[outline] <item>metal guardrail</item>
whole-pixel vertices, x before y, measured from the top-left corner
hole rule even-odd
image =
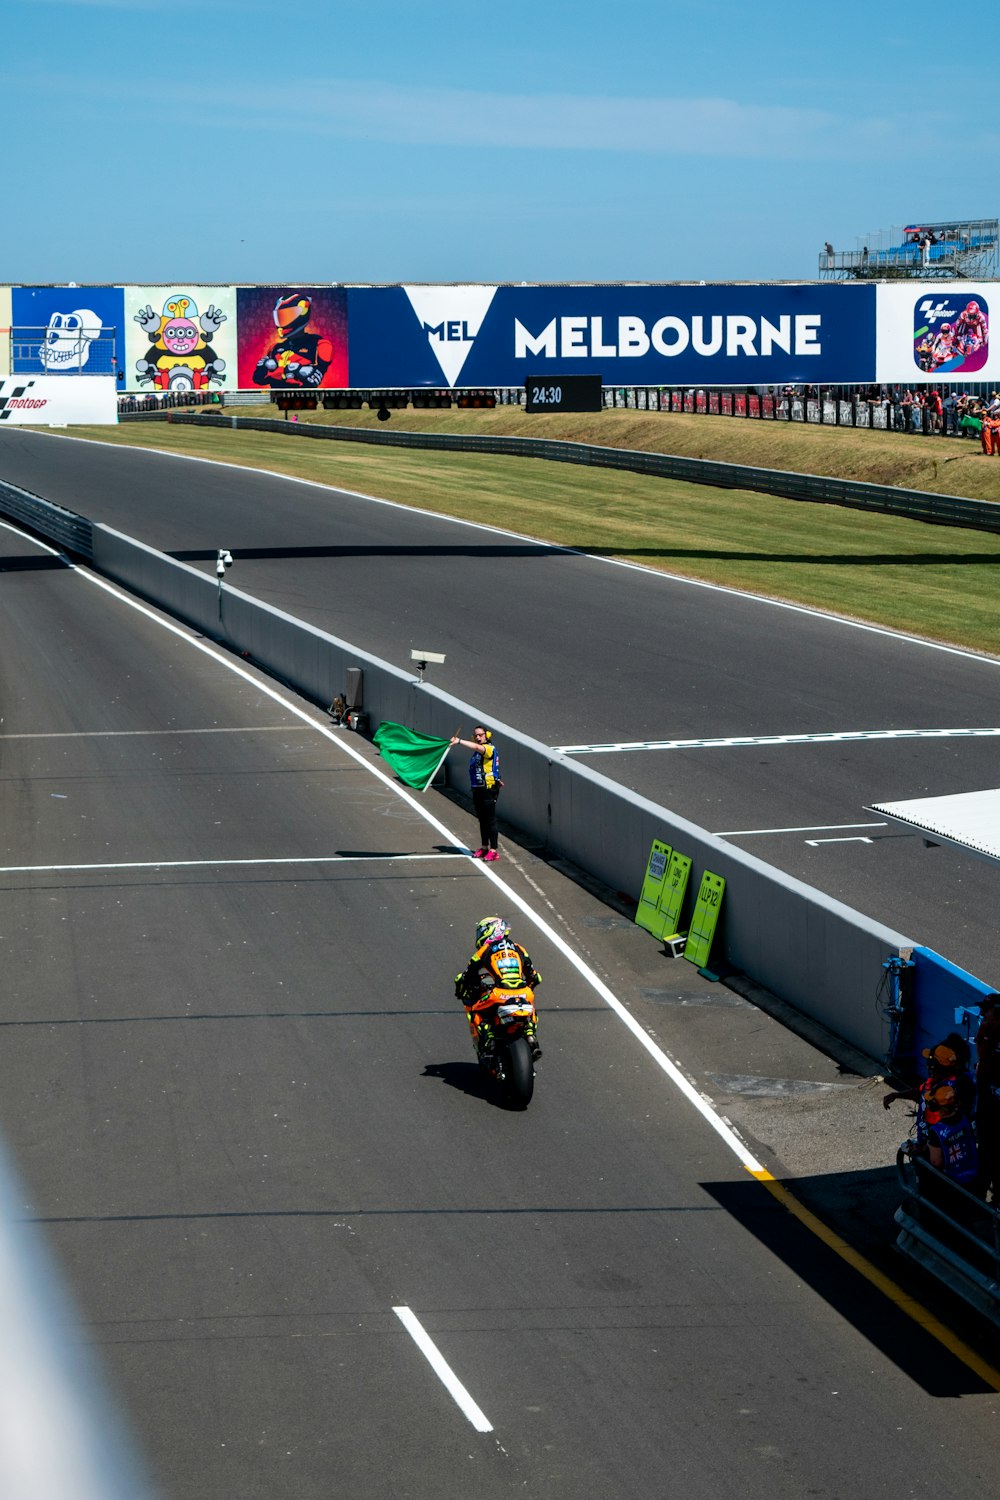
[[[1000,1213],[932,1167],[926,1159],[911,1155],[907,1141],[897,1151],[896,1168],[904,1199],[894,1218],[900,1229],[896,1244],[900,1250],[1000,1328]]]
[[[162,420],[279,433],[295,437],[364,443],[383,446],[508,455],[635,472],[722,488],[742,489],[792,499],[896,514],[931,523],[1000,532],[1000,504],[978,500],[841,479],[655,453],[554,440],[453,434],[389,432],[270,419],[164,413]]]
[[[27,491],[0,481],[0,513],[19,521],[67,550],[91,560],[93,556],[92,521]]]

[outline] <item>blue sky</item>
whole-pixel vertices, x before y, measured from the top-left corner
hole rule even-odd
[[[2,0],[0,70],[5,102],[3,282],[252,282],[812,280],[823,241],[853,251],[878,230],[914,221],[997,215],[1000,192],[989,169],[1000,144],[994,111],[1000,6],[979,7],[972,32],[959,33],[941,3],[840,0],[834,5],[688,0],[587,1],[308,0]]]

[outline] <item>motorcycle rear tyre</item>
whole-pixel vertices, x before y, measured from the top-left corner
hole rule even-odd
[[[504,1073],[507,1097],[512,1108],[519,1110],[526,1109],[532,1097],[534,1082],[534,1066],[529,1042],[521,1035],[513,1039],[505,1049],[506,1053]]]

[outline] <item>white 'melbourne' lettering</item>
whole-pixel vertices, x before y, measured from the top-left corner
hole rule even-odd
[[[823,347],[817,342],[817,338],[821,323],[821,315],[796,315],[795,320],[795,355],[820,355]]]
[[[634,316],[620,316],[618,321],[619,327],[619,357],[642,357],[648,353],[651,344],[642,319]]]
[[[742,315],[727,316],[727,355],[731,357],[739,353],[754,357],[756,353],[753,340],[757,330],[755,320]]]
[[[673,316],[666,316],[659,319],[654,325],[651,333],[652,343],[657,352],[667,357],[675,356],[687,350],[690,339],[690,332],[683,320]],[[665,336],[669,332],[675,334],[675,342],[667,344]]]
[[[710,356],[718,353],[722,346],[723,336],[723,317],[713,315],[710,319],[711,333],[707,342],[704,335],[704,318],[700,315],[695,315],[692,320],[692,344],[694,351],[700,355]]]
[[[597,316],[591,319],[591,353],[593,357],[616,357],[618,352],[615,344],[604,345],[603,341],[603,317]]]
[[[560,321],[561,331],[561,353],[563,357],[585,357],[588,353],[585,336],[589,320],[585,317],[562,317]]]
[[[555,358],[557,353],[556,320],[554,317],[536,338],[525,329],[519,320],[515,319],[515,359],[523,359],[530,355],[544,354],[547,358]]]
[[[789,315],[780,315],[777,328],[767,318],[761,317],[760,342],[760,352],[762,356],[770,355],[775,346],[787,354],[791,354],[791,319]]]
[[[702,357],[713,357],[725,349],[726,357],[770,357],[776,352],[799,355],[821,355],[821,314],[778,315],[776,323],[763,316],[759,320],[740,314],[702,316],[694,314],[689,320],[672,314],[661,317],[649,328],[640,316],[622,315],[617,318],[617,343],[606,341],[603,316],[567,315],[552,318],[536,336],[516,318],[514,322],[515,359],[539,355],[549,359],[588,357],[610,359],[643,358],[652,349],[663,358],[673,358],[689,350]]]

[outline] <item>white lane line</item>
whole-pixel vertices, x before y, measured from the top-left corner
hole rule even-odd
[[[717,831],[715,837],[742,837],[789,833],[814,832],[830,832],[840,829],[873,828],[889,826],[886,822],[854,824],[850,823],[834,825],[811,825],[787,827]]]
[[[657,1045],[608,987],[550,924],[501,878],[492,864],[476,863],[476,869],[499,890],[507,904],[518,909],[572,966],[624,1024],[647,1053],[734,1154],[749,1173],[760,1174],[765,1170],[736,1134],[667,1055]],[[463,842],[414,795],[356,750],[343,733],[316,721],[307,710],[221,652],[218,648],[190,634],[188,628],[174,623],[94,573],[50,548],[46,549],[62,557],[78,575],[252,685],[331,742],[412,809],[454,847],[465,849]]]
[[[245,858],[215,858],[203,859],[36,865],[0,867],[0,875],[20,873],[44,873],[189,868],[205,867],[318,865],[341,863],[366,862],[390,863],[453,860],[463,854],[465,846],[458,842],[454,853],[413,854],[386,855],[375,852],[362,855],[342,855],[307,857]]]
[[[822,844],[828,844],[844,842],[862,842],[871,846],[873,840],[864,836],[852,836],[852,837],[817,839],[808,839],[804,841],[808,846],[816,847]]]
[[[478,1432],[493,1432],[493,1426],[451,1369],[412,1311],[406,1306],[395,1306],[393,1311],[399,1319],[461,1410]]]
[[[24,740],[73,739],[97,737],[161,737],[218,734],[247,734],[304,732],[304,726],[261,725],[243,728],[214,726],[205,728],[140,730],[134,731],[90,731],[0,734],[0,740]]]
[[[555,746],[560,753],[576,755],[657,750],[726,748],[875,741],[890,741],[902,739],[932,739],[1000,736],[1000,728],[976,728],[871,730],[762,736],[737,736],[729,737],[584,744]]]

